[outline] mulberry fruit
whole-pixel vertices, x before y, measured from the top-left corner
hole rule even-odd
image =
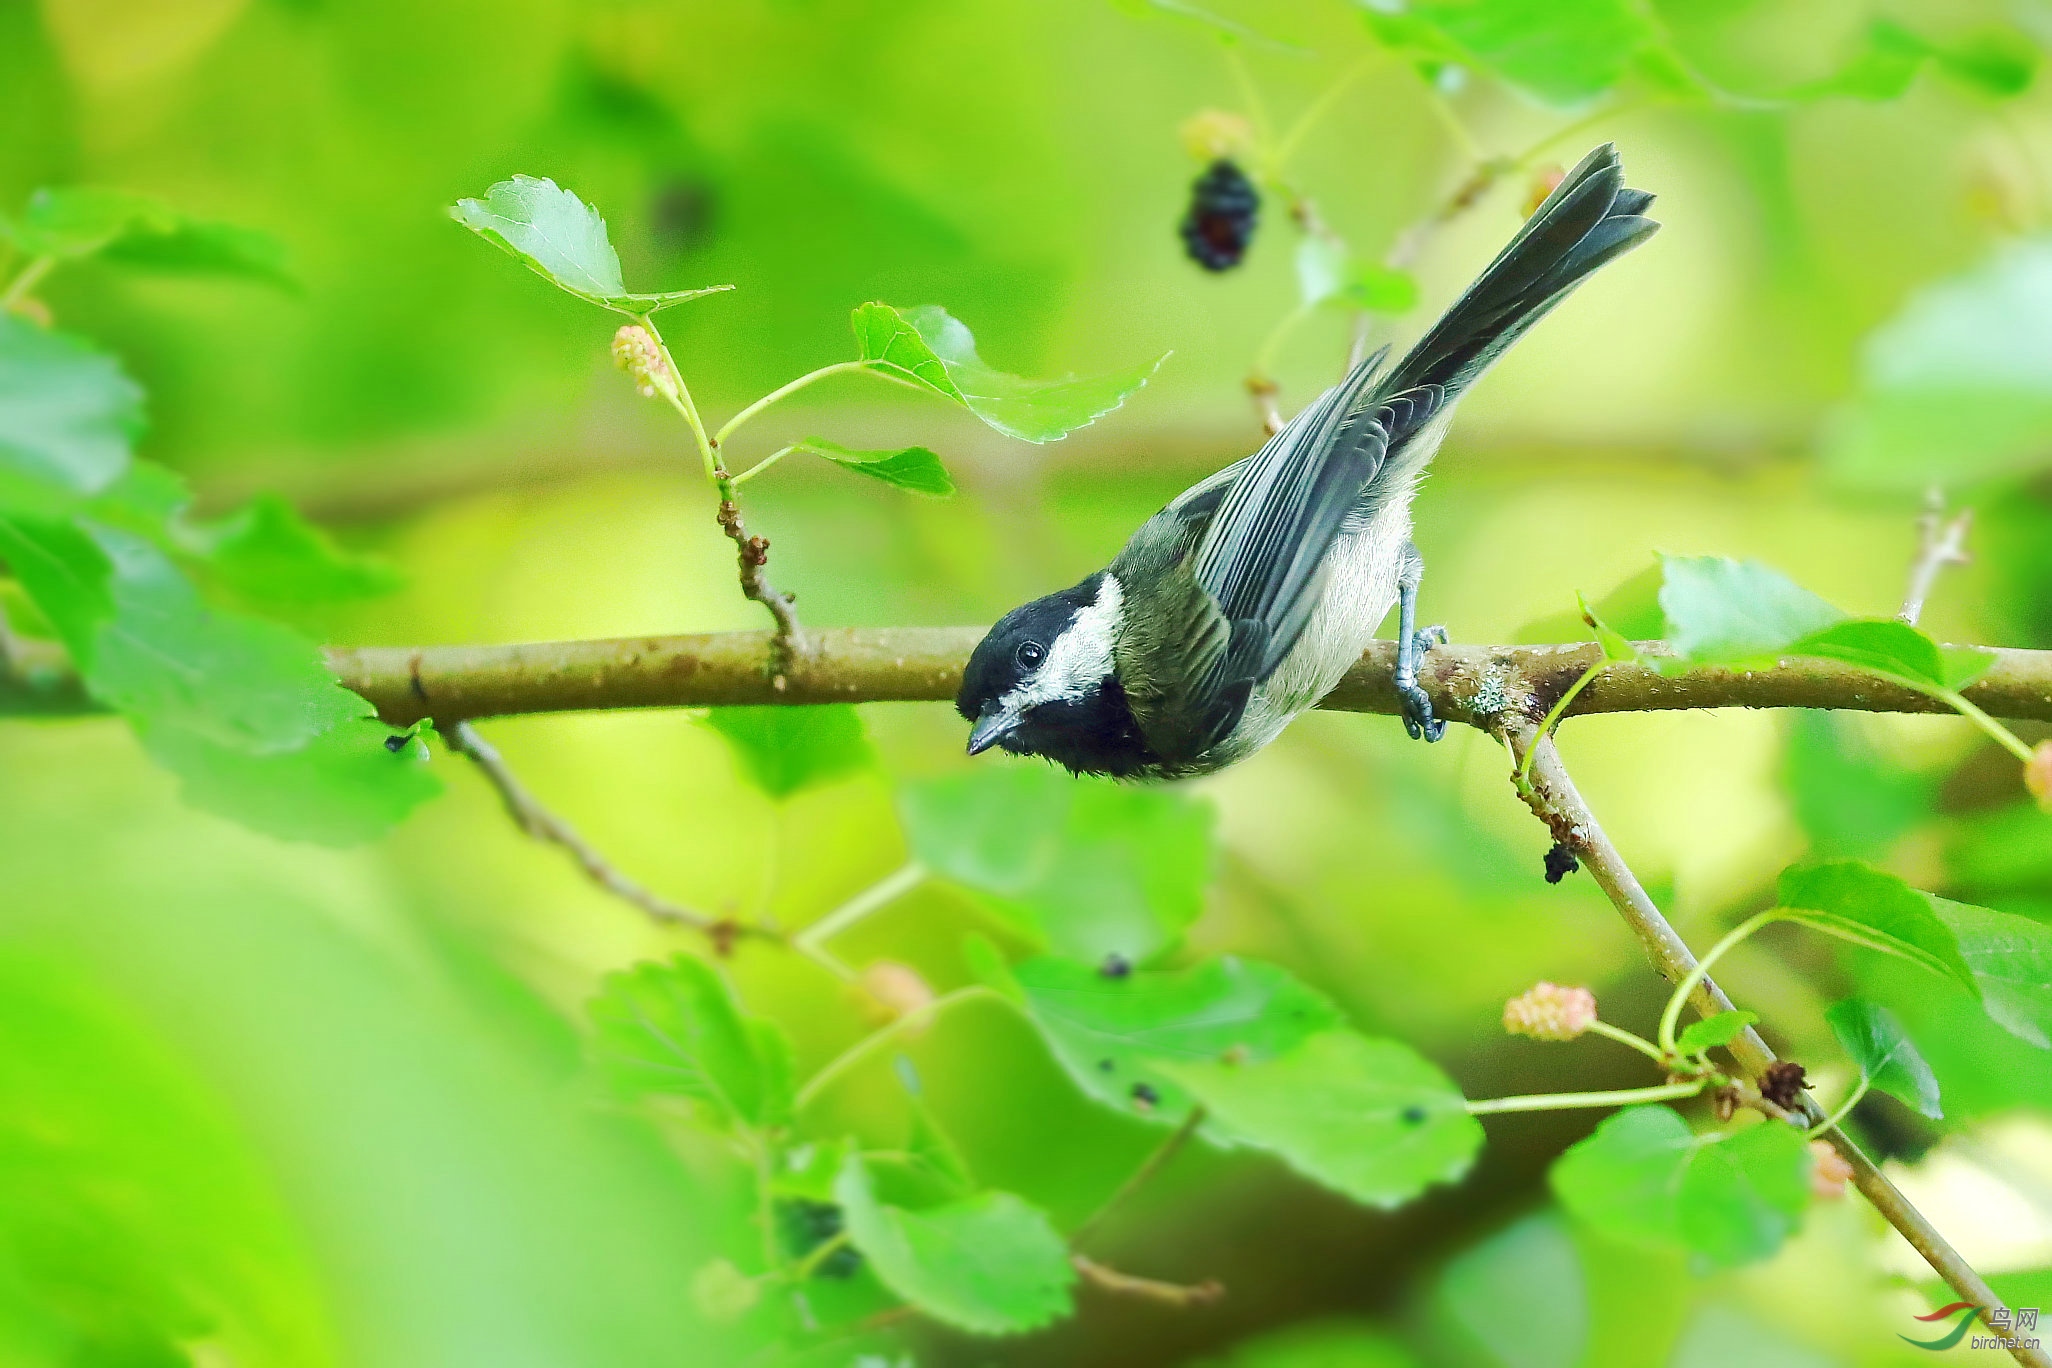
[[[1190,205],[1179,227],[1189,257],[1207,270],[1221,272],[1240,264],[1249,246],[1258,220],[1260,197],[1255,185],[1233,161],[1221,157],[1192,184]]]

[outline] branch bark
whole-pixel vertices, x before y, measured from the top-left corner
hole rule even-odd
[[[1657,970],[1673,984],[1695,969],[1696,957],[1646,893],[1573,784],[1552,741],[1528,722],[1501,733],[1514,757],[1533,751],[1530,783],[1520,786],[1520,794],[1561,845],[1568,847],[1625,919]],[[1852,1183],[1959,1296],[1975,1305],[1984,1321],[2003,1304],[1985,1281],[1840,1128],[1829,1130],[1826,1138],[1852,1168]],[[1733,1056],[1752,1079],[1758,1079],[1777,1059],[1756,1031],[1749,1027],[1729,1046]],[[1707,974],[1691,995],[1691,1004],[1705,1018],[1733,1009],[1733,1003]],[[2052,1368],[2052,1358],[2041,1349],[2017,1348],[2011,1354],[2029,1368]],[[1800,1118],[1811,1127],[1826,1119],[1815,1101],[1804,1095]]]

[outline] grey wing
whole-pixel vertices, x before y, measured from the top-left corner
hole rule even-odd
[[[1326,556],[1391,445],[1421,425],[1440,404],[1437,386],[1382,400],[1374,394],[1378,354],[1299,415],[1261,450],[1185,492],[1137,534],[1112,569],[1131,598],[1118,662],[1130,705],[1151,747],[1171,764],[1194,758],[1236,726],[1254,686],[1288,654],[1309,621],[1324,583]]]

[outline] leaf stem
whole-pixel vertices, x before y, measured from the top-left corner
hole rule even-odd
[[[1338,98],[1358,79],[1382,60],[1380,53],[1361,58],[1327,86],[1297,118],[1273,150],[1269,171],[1279,176],[1286,163],[1311,130],[1328,114]]]
[[[1077,1226],[1070,1236],[1069,1242],[1072,1248],[1078,1247],[1109,1215],[1129,1200],[1155,1177],[1195,1135],[1206,1116],[1205,1107],[1194,1103],[1182,1122],[1154,1149],[1113,1193]]]
[[[1631,1089],[1527,1095],[1468,1101],[1466,1110],[1473,1115],[1565,1109],[1609,1107],[1687,1098],[1698,1094],[1711,1082],[1708,1075],[1701,1078],[1677,1083]]]
[[[1589,1023],[1587,1030],[1625,1045],[1645,1055],[1650,1059],[1664,1066],[1669,1062],[1669,1056],[1663,1053],[1655,1043],[1629,1031],[1598,1019]]]
[[[738,412],[714,433],[711,440],[714,446],[722,446],[733,433],[765,409],[825,377],[851,371],[868,369],[867,363],[859,359],[834,363],[804,374],[761,397]]]
[[[1593,664],[1574,681],[1547,713],[1539,725],[1539,735],[1550,737],[1572,701],[1612,662],[1606,657]],[[1520,762],[1516,780],[1521,783],[1528,781],[1536,747],[1528,747]]]
[[[776,463],[785,456],[794,452],[807,449],[803,443],[794,443],[779,449],[739,474],[732,476],[729,486],[738,488],[742,484]]]
[[[1697,986],[1705,980],[1711,968],[1724,954],[1763,927],[1781,916],[1781,908],[1769,908],[1745,920],[1713,945],[1689,970],[1677,984],[1664,1009],[1659,1025],[1657,1040],[1662,1050],[1669,1054],[1677,1053],[1676,1029],[1682,1009]]]
[[[850,1245],[852,1238],[847,1231],[843,1230],[814,1246],[789,1270],[788,1277],[791,1282],[801,1284],[810,1278],[826,1260]]]
[[[717,485],[722,477],[715,439],[709,438],[684,378],[652,316],[645,316],[639,321],[654,340],[674,383],[674,390],[664,389],[664,396],[686,421],[692,433],[702,460],[706,477]]]
[[[1809,1138],[1817,1138],[1838,1127],[1870,1090],[1872,1085],[1871,1077],[1863,1073],[1860,1081],[1838,1108],[1822,1121],[1809,1128],[1806,1134]]]
[[[966,986],[942,995],[924,1006],[909,1012],[859,1040],[824,1066],[798,1090],[793,1103],[793,1111],[803,1111],[837,1081],[895,1039],[917,1026],[921,1026],[961,1003],[986,998],[1010,1005],[1012,1000],[992,988],[979,984]]]
[[[12,312],[49,273],[58,262],[55,256],[46,254],[29,260],[0,293],[0,312]]]
[[[928,871],[914,860],[854,896],[807,927],[793,939],[799,949],[814,949],[919,886],[927,877]]]

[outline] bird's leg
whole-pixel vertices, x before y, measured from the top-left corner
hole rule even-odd
[[[1399,617],[1398,652],[1393,684],[1402,702],[1406,729],[1411,738],[1435,742],[1444,735],[1445,721],[1435,718],[1430,700],[1418,683],[1418,664],[1420,656],[1432,647],[1447,642],[1446,628],[1436,625],[1421,629],[1416,628],[1416,598],[1423,571],[1422,559],[1415,545],[1406,542],[1399,573]]]

